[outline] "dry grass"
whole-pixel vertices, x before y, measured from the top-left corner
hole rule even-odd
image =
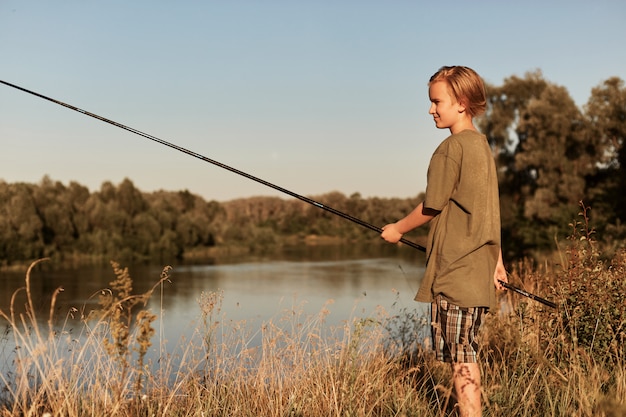
[[[0,416],[320,416],[436,416],[455,415],[449,368],[438,363],[416,343],[414,335],[425,322],[410,311],[391,316],[383,311],[369,318],[352,318],[336,328],[326,324],[327,309],[306,317],[297,305],[256,329],[243,322],[230,322],[221,311],[221,293],[204,293],[198,301],[201,320],[194,335],[170,352],[163,351],[155,362],[146,355],[154,337],[163,338],[153,327],[159,316],[146,308],[146,302],[169,276],[169,268],[165,268],[159,282],[148,293],[133,295],[129,272],[113,263],[116,278],[109,289],[97,295],[100,307],[91,315],[82,315],[83,330],[77,335],[55,330],[53,313],[57,292],[53,296],[47,326],[36,315],[30,295],[30,270],[26,273],[25,288],[27,303],[26,313],[0,311],[0,317],[6,322],[15,346],[13,369],[0,377],[3,390],[0,399]],[[580,243],[567,250],[560,268],[522,263],[512,269],[512,282],[540,294],[549,294],[561,305],[557,312],[509,293],[506,312],[490,317],[484,328],[481,351],[485,416],[622,416],[626,414],[626,364],[623,315],[608,315],[594,321],[595,330],[588,334],[587,314],[601,309],[613,311],[611,305],[624,299],[626,254],[621,252],[610,264],[601,263],[593,251],[582,253]],[[565,291],[566,283],[603,278],[603,287],[611,290],[591,297],[578,284]],[[262,343],[254,347],[250,341],[259,333]]]

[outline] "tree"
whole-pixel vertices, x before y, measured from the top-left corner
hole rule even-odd
[[[517,129],[519,141],[514,158],[516,172],[526,179],[521,189],[524,200],[524,216],[529,219],[552,223],[565,227],[577,212],[577,203],[585,198],[585,176],[594,171],[594,158],[595,150],[593,146],[587,146],[585,131],[581,113],[564,88],[549,84],[538,97],[530,100],[522,114]]]
[[[46,255],[59,252],[63,253],[71,251],[79,236],[79,231],[77,227],[79,214],[77,208],[81,206],[88,197],[88,190],[75,184],[69,189],[60,182],[51,180],[48,176],[44,176],[38,187],[33,188],[33,200],[38,214],[42,223],[41,231],[46,249]]]
[[[45,246],[42,231],[42,222],[37,210],[33,196],[35,186],[23,183],[8,185],[3,183],[2,192],[2,205],[0,209],[0,258],[6,263],[11,263],[17,260],[33,260],[45,256]]]
[[[591,217],[599,226],[604,239],[618,242],[626,240],[626,173],[626,88],[623,81],[616,77],[612,77],[593,89],[590,97],[585,107],[585,114],[587,122],[590,127],[589,135],[591,140],[598,144],[597,167],[595,174],[588,177],[588,193],[591,199],[592,212]]]
[[[147,208],[147,205],[142,194],[127,177],[125,178],[117,188],[116,197],[120,208],[128,214],[132,218],[140,213],[144,212]]]

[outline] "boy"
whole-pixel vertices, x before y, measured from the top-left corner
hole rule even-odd
[[[413,211],[401,220],[383,227],[382,238],[395,244],[407,232],[431,221],[427,244],[425,274],[415,300],[431,303],[433,345],[438,360],[452,363],[454,387],[462,416],[481,416],[480,370],[477,361],[477,334],[484,316],[488,310],[497,308],[495,289],[504,289],[497,280],[507,281],[500,248],[500,213],[497,176],[494,159],[485,136],[479,133],[473,124],[473,118],[483,113],[486,107],[486,96],[483,82],[475,71],[463,66],[443,67],[432,76],[429,82],[430,111],[438,129],[449,129],[451,135],[442,142],[432,156],[428,170],[425,198]]]

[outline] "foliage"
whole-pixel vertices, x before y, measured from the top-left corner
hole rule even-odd
[[[594,236],[594,230],[590,228],[586,207],[581,205],[580,221],[571,222],[572,232],[563,270],[556,274],[555,285],[555,293],[563,302],[558,320],[562,323],[567,332],[564,341],[574,348],[583,350],[594,359],[614,363],[625,356],[626,330],[626,283],[623,276],[626,271],[626,250],[620,250],[610,262],[601,259]]]
[[[0,202],[0,260],[5,265],[24,262],[44,255],[69,260],[101,262],[121,258],[127,262],[182,260],[216,247],[241,246],[251,251],[258,252],[275,248],[291,238],[302,239],[312,236],[329,236],[342,239],[357,240],[376,237],[371,232],[341,218],[295,199],[289,200],[273,197],[256,197],[240,199],[224,203],[209,202],[187,191],[142,193],[127,179],[117,186],[105,181],[98,192],[90,193],[88,189],[74,182],[66,186],[45,176],[40,184],[9,184],[0,181],[0,195],[6,198]],[[417,203],[417,199],[363,199],[358,193],[349,197],[337,192],[314,198],[340,211],[357,215],[364,221],[381,224],[381,219],[394,219],[411,210]]]
[[[100,191],[92,193],[85,187],[73,182],[66,186],[45,176],[40,184],[33,184],[0,182],[0,249],[0,261],[6,265],[27,261],[43,256],[58,257],[67,261],[80,260],[106,261],[118,257],[130,262],[149,259],[153,261],[180,259],[185,250],[200,247],[209,247],[215,244],[215,236],[212,227],[221,214],[221,208],[216,202],[207,202],[187,191],[142,193],[127,179],[117,186],[107,182],[102,184]]]
[[[103,328],[102,344],[106,353],[118,364],[118,378],[111,378],[110,384],[117,394],[118,401],[124,390],[124,385],[132,368],[131,361],[133,351],[137,353],[135,390],[140,393],[142,386],[142,378],[145,372],[144,365],[147,352],[152,344],[151,339],[155,331],[150,325],[158,317],[148,310],[144,309],[151,295],[151,291],[144,294],[136,295],[132,293],[132,281],[127,268],[121,268],[117,262],[110,262],[116,277],[110,284],[110,289],[101,292],[99,299],[99,308],[90,313],[91,320],[96,320],[96,325],[92,332]],[[163,269],[160,283],[169,279],[169,273],[172,268],[168,266]],[[133,328],[137,329],[135,339],[131,337]]]

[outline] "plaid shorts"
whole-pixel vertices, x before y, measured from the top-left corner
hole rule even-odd
[[[477,307],[463,308],[450,303],[438,295],[431,305],[432,323],[432,334],[433,346],[438,360],[451,363],[477,363],[477,357],[478,343],[476,339],[483,319],[488,309],[484,307]]]

